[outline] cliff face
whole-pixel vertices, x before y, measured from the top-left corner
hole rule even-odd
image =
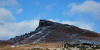
[[[10,41],[14,44],[20,44],[31,43],[35,43],[42,42],[40,43],[54,42],[65,42],[71,44],[79,44],[83,43],[96,44],[100,44],[100,34],[95,32],[83,29],[77,27],[72,25],[64,24],[59,23],[46,20],[40,20],[39,25],[36,29],[35,31],[28,33],[25,34],[20,36],[16,36],[15,38],[12,38],[8,41]]]

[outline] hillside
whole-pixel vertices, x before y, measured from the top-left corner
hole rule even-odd
[[[29,33],[24,34],[24,35],[14,37],[16,38],[11,38],[10,41],[14,44],[21,44],[36,43],[42,43],[57,42],[65,42],[71,44],[80,44],[84,43],[93,44],[100,44],[100,34],[95,32],[83,29],[77,27],[72,25],[67,24],[63,24],[51,21],[45,20],[40,20],[39,25],[36,29],[36,30]]]

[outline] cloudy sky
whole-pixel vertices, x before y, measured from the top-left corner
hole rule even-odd
[[[34,31],[36,27],[37,27],[39,23],[39,19],[45,19],[58,22],[66,24],[74,25],[84,29],[86,29],[97,32],[100,32],[100,26],[99,28],[100,24],[100,0],[0,0],[0,40],[6,40],[12,37],[13,37],[24,34],[25,33],[32,31]]]

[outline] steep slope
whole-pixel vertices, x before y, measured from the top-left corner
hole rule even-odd
[[[59,23],[46,20],[40,20],[39,25],[36,29],[35,31],[28,33],[27,33],[24,35],[18,36],[14,38],[11,38],[10,41],[14,44],[18,44],[33,43],[38,43],[42,42],[40,43],[54,42],[62,42],[60,41],[65,42],[71,44],[79,44],[83,43],[96,44],[100,44],[100,34],[95,32],[83,29],[77,27],[72,25],[64,24]]]

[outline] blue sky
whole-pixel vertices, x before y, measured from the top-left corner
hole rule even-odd
[[[0,39],[8,39],[12,37],[14,37],[18,35],[25,34],[23,33],[29,32],[35,30],[35,29],[38,25],[39,19],[45,19],[54,21],[66,24],[74,25],[79,27],[85,29],[91,30],[96,32],[100,32],[100,21],[99,23],[100,19],[100,0],[0,0],[0,36],[1,34]]]

